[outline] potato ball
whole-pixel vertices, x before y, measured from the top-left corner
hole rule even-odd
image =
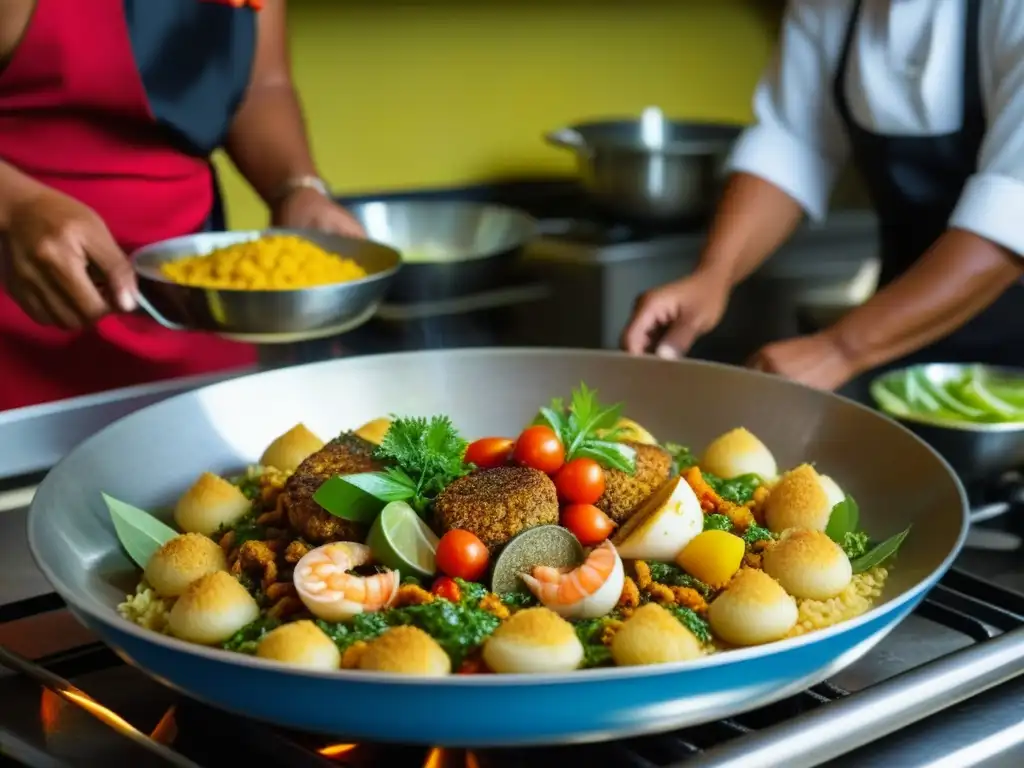
[[[740,427],[732,430],[718,437],[708,445],[699,463],[703,470],[723,478],[731,478],[747,474],[755,474],[769,481],[777,476],[777,465],[774,457],[767,447],[754,435],[745,428]]]
[[[309,456],[324,447],[324,441],[308,429],[305,425],[300,423],[278,437],[266,448],[259,462],[261,466],[274,468],[287,472],[292,472]]]
[[[388,672],[411,675],[435,677],[446,676],[451,672],[451,662],[449,657],[435,640],[428,634],[419,628],[411,626],[397,626],[389,629],[376,639],[369,643],[359,660],[358,668],[367,671]]]
[[[214,645],[224,642],[241,629],[258,618],[259,608],[255,600],[238,581],[225,571],[219,571],[202,577],[190,584],[171,609],[168,621],[168,628],[175,637],[202,645]]]
[[[256,653],[258,657],[318,670],[335,670],[340,667],[341,659],[340,651],[333,641],[310,620],[301,620],[277,627],[266,635],[258,644]]]
[[[144,579],[161,597],[170,598],[180,596],[189,585],[201,577],[215,572],[227,570],[226,556],[218,544],[206,536],[196,533],[187,533],[169,540],[158,549],[150,559],[144,571]]]
[[[848,586],[852,578],[852,566],[845,552],[822,531],[791,529],[784,532],[775,545],[765,551],[762,562],[764,571],[778,582],[790,594],[796,597],[823,600],[836,596]]]
[[[633,666],[668,663],[694,659],[702,655],[702,648],[698,639],[677,619],[666,609],[655,603],[649,603],[638,608],[615,633],[611,646],[612,657],[618,666]]]
[[[782,639],[797,624],[798,612],[796,602],[772,577],[760,570],[745,568],[736,575],[725,590],[708,607],[708,619],[712,629],[716,635],[732,645],[747,646],[762,644]]]
[[[190,489],[179,500],[174,511],[174,519],[179,528],[186,532],[198,533],[208,536],[212,535],[223,526],[229,526],[236,522],[251,510],[251,503],[239,488],[223,478],[205,471]]]
[[[519,611],[498,627],[485,643],[483,650],[483,660],[492,671],[500,673],[543,673],[566,672],[576,669],[583,660],[584,649],[572,625],[549,609],[538,607]]]

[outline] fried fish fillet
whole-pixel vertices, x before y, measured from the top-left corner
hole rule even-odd
[[[288,480],[279,501],[290,524],[302,538],[311,543],[318,544],[341,540],[362,541],[367,533],[365,526],[333,516],[314,501],[313,496],[323,483],[334,476],[378,471],[384,466],[372,456],[375,445],[353,434],[346,434],[331,441],[321,449],[312,454],[302,462]]]

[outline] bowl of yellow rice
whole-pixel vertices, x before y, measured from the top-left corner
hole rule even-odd
[[[402,263],[399,252],[383,244],[309,230],[270,229],[266,230],[202,233],[163,241],[138,250],[131,257],[138,280],[141,306],[164,326],[180,330],[202,331],[253,343],[286,343],[336,335],[357,327],[372,317]]]

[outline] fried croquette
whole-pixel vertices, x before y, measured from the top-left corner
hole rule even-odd
[[[383,469],[383,464],[372,457],[375,445],[355,435],[345,434],[331,441],[321,449],[312,454],[302,462],[288,480],[279,501],[291,525],[306,541],[317,544],[340,540],[363,541],[367,531],[363,525],[330,515],[312,497],[323,483],[334,476],[376,471]]]
[[[548,476],[535,469],[517,466],[496,468],[472,473],[455,481],[439,494],[435,502],[435,515],[442,533],[454,529],[470,530],[492,551],[526,529],[547,524],[558,524],[559,508],[555,486]]]
[[[671,471],[671,455],[658,446],[631,441],[624,442],[636,451],[635,473],[631,475],[616,469],[604,469],[605,479],[605,491],[595,504],[617,523],[624,523],[645,499],[649,496],[669,478]]]

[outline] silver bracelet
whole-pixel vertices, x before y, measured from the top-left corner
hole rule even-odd
[[[272,198],[271,204],[277,204],[283,201],[293,193],[301,189],[311,189],[316,191],[325,197],[331,198],[331,193],[330,189],[324,180],[318,176],[310,175],[303,175],[291,178],[284,182]]]

